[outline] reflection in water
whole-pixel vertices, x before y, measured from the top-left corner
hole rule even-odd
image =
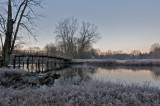
[[[159,86],[160,88],[160,67],[143,67],[127,66],[120,66],[116,67],[99,67],[96,71],[96,72],[92,77],[92,79],[100,79],[104,81],[108,81],[109,80],[114,82],[121,81],[119,82],[132,83],[138,83],[142,85],[143,84],[145,83],[143,82],[148,82],[151,84],[149,85],[155,86]]]
[[[160,80],[160,66],[159,68],[157,67],[154,68],[153,67],[151,71],[153,76],[155,80]]]
[[[113,82],[117,82],[117,81],[129,83],[135,83],[144,84],[144,82],[150,82],[150,85],[155,86],[160,86],[160,67],[97,67],[84,65],[81,65],[77,66],[72,66],[68,68],[57,71],[57,73],[61,74],[61,77],[58,79],[59,83],[62,83],[66,81],[71,81],[75,84],[77,84],[81,82],[93,80],[107,81],[109,80]]]
[[[76,84],[80,84],[78,83],[92,80],[100,80],[107,81],[109,80],[115,82],[119,81],[129,83],[137,83],[142,84],[146,81],[151,83],[149,84],[156,86],[160,86],[160,67],[144,67],[126,66],[119,66],[115,67],[103,66],[89,66],[85,64],[83,65],[56,65],[58,66],[51,68],[53,67],[47,68],[44,64],[43,67],[43,72],[52,72],[52,73],[60,75],[60,77],[57,81],[59,82],[57,83],[63,83],[67,81]],[[33,72],[35,72],[36,68],[36,66],[34,65],[29,67],[28,71]],[[47,70],[47,69],[51,69],[52,70]],[[41,71],[42,73],[42,70]]]
[[[95,74],[95,72],[97,68],[93,67],[79,66],[76,65],[76,66],[73,65],[68,68],[66,68],[62,70],[56,71],[56,74],[61,74],[61,76],[58,81],[58,82],[62,84],[62,83],[66,83],[66,82],[75,84],[79,84],[79,83],[88,81],[92,79],[91,76],[94,72]]]
[[[65,68],[70,67],[70,65],[68,64],[60,64],[52,65],[40,64],[39,66],[36,64],[29,64],[28,66],[26,65],[20,65],[20,68],[25,70],[29,72],[40,72],[45,73],[49,71],[56,70],[61,70]],[[16,67],[17,68],[19,68],[18,64]]]
[[[137,73],[140,73],[142,71],[146,71],[142,73],[144,73],[144,74],[149,72],[152,76],[154,79],[155,80],[160,80],[160,67],[157,66],[153,67],[148,67],[144,66],[146,67],[142,67],[128,66],[119,66],[115,67],[101,67],[102,69],[106,69],[108,71],[112,71],[110,70],[115,71],[125,70],[130,71],[128,70],[133,71]]]

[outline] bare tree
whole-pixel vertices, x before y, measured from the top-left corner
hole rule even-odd
[[[82,24],[80,30],[80,38],[78,38],[78,51],[80,59],[81,58],[85,58],[83,57],[85,52],[91,48],[92,44],[96,42],[100,37],[97,29],[97,26],[93,24],[91,24],[87,22],[82,22]]]
[[[138,56],[141,52],[138,50],[133,50],[133,52],[132,50],[130,54],[134,56]]]
[[[158,43],[154,43],[152,46],[151,44],[150,53],[151,58],[159,59],[160,57],[160,44]]]
[[[57,47],[52,43],[48,44],[45,44],[47,45],[43,48],[47,51],[47,53],[52,55],[57,53]]]
[[[38,52],[42,50],[38,47],[34,46],[35,47],[29,47],[27,50],[31,52]]]
[[[18,51],[22,51],[23,47],[24,46],[20,44],[16,44],[14,48],[14,50]]]
[[[30,23],[30,25],[32,25],[34,24],[33,19],[38,16],[36,15],[33,9],[33,8],[38,6],[42,7],[39,5],[41,4],[41,0],[8,0],[8,2],[4,3],[5,5],[8,9],[6,10],[4,9],[6,13],[7,14],[1,14],[0,12],[0,34],[2,46],[2,59],[4,62],[3,66],[8,66],[8,61],[9,63],[10,56],[12,53],[15,46],[16,41],[18,37],[18,35],[17,37],[20,28],[24,28],[26,30],[32,35],[32,33],[30,29],[26,23],[23,22],[26,21]],[[3,42],[3,38],[4,36],[4,40]]]
[[[150,52],[154,51],[154,49],[159,48],[160,48],[160,44],[159,43],[156,43],[152,44],[150,48]]]
[[[78,28],[78,24],[77,19],[73,18],[69,18],[59,21],[57,25],[56,26],[55,32],[57,35],[57,39],[62,48],[62,49],[64,52],[65,56],[73,57],[74,52],[75,40],[76,33]]]
[[[64,56],[68,56],[72,58],[84,58],[89,55],[86,54],[90,51],[91,47],[92,49],[92,44],[96,42],[100,37],[97,28],[97,26],[88,22],[82,22],[81,27],[79,24],[77,20],[78,19],[72,18],[69,18],[59,21],[57,25],[56,26],[55,32],[57,35],[57,40],[59,45],[61,45],[58,47],[61,47],[61,51],[66,55]]]

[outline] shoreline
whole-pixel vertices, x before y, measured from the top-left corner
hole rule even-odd
[[[127,60],[123,60],[107,59],[74,59],[73,62],[73,64],[84,64],[93,65],[97,65],[112,66],[160,66],[160,59],[137,59]]]

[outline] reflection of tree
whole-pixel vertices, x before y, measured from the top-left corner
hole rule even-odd
[[[154,79],[156,80],[160,80],[160,67],[156,66],[152,67],[146,66],[135,66],[137,67],[133,66],[111,66],[101,65],[103,66],[98,66],[105,69],[106,69],[117,71],[116,69],[127,69],[133,71],[137,71],[146,70],[151,72]],[[98,67],[97,65],[96,67]]]
[[[151,70],[153,77],[155,80],[160,80],[160,67],[153,67]]]
[[[96,69],[97,68],[90,67],[86,67],[80,66],[81,67],[72,66],[74,67],[67,68],[57,72],[61,74],[61,78],[59,79],[63,84],[63,82],[68,80],[69,81],[73,81],[75,85],[76,84],[79,84],[81,82],[85,82],[91,80],[91,79],[90,75],[94,73],[95,73]]]
[[[147,71],[151,72],[152,76],[155,80],[160,80],[160,67],[156,66],[158,67],[146,67],[142,66],[144,67],[136,66],[138,67],[132,66],[104,66],[106,67],[102,66],[92,66],[76,65],[72,65],[70,66],[69,64],[69,67],[61,68],[57,70],[55,70],[49,71],[54,73],[60,75],[60,78],[58,80],[60,84],[66,83],[65,82],[74,84],[78,84],[82,82],[86,82],[91,80],[92,73],[93,74],[94,74],[99,70],[97,70],[98,68],[107,69],[109,71],[117,71],[121,70],[125,69],[123,70],[128,70],[138,72],[146,70]]]

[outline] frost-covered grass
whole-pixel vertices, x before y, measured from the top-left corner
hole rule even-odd
[[[26,87],[33,87],[31,88],[35,87],[36,88],[42,85],[46,85],[50,86],[54,84],[54,80],[60,77],[59,76],[59,75],[51,73],[48,73],[40,75],[36,73],[29,73],[26,71],[19,69],[14,69],[0,68],[0,86],[6,87],[10,87],[16,89],[22,89]]]
[[[158,106],[160,103],[160,89],[156,87],[151,87],[147,82],[143,85],[133,84],[125,84],[121,82],[117,83],[98,81],[93,81],[77,83],[78,84],[76,84],[73,79],[73,83],[72,80],[66,80],[62,83],[61,80],[56,80],[57,84],[53,84],[52,86],[47,86],[46,84],[36,85],[37,87],[30,87],[34,85],[32,85],[24,83],[18,83],[22,85],[24,84],[26,86],[22,88],[16,88],[16,89],[12,86],[6,86],[1,83],[0,86],[0,105],[3,106],[56,106],[54,105],[63,106],[96,106],[94,105],[101,106],[113,106],[111,105],[117,106],[121,105],[126,106],[151,106],[149,105]],[[18,70],[13,72],[7,69],[3,71],[5,69],[0,69],[1,70],[0,75],[2,78],[0,78],[1,79],[8,76],[7,74],[12,75],[12,76],[17,75],[23,77],[27,77],[27,72],[23,72],[22,70]],[[39,83],[39,81],[35,82],[35,80],[30,80],[29,82]],[[11,80],[9,76],[6,80]],[[27,79],[31,78],[29,74]],[[21,80],[17,79],[19,80],[14,82],[18,82]],[[25,79],[21,79],[22,81]],[[12,83],[15,84],[17,83]]]
[[[32,88],[27,88],[20,90],[15,90],[11,88],[8,88],[0,87],[1,92],[0,93],[0,105],[5,106],[56,106],[54,105],[63,106],[89,106],[89,105],[93,106],[97,105],[98,106],[106,106],[106,105],[110,106],[114,105],[115,106],[121,105],[128,106],[143,106],[141,105],[150,106],[148,105],[158,106],[160,103],[160,91],[158,88],[148,87],[148,85],[140,86],[135,84],[127,85],[120,84],[116,84],[109,82],[88,82],[86,83],[82,83],[79,85],[63,85],[47,87],[48,86],[42,86],[39,88],[34,89]]]
[[[15,86],[13,87],[20,86],[21,86],[23,82],[24,86],[28,80],[28,73],[26,71],[18,69],[12,69],[4,68],[0,68],[0,85],[2,86],[9,87],[13,86],[11,87]]]
[[[2,75],[6,73],[11,74],[16,74],[23,75],[27,74],[27,72],[23,70],[19,69],[14,69],[4,68],[0,68],[0,75]]]
[[[126,60],[113,60],[115,59],[105,60],[106,59],[102,60],[98,59],[99,60],[94,59],[96,60],[91,60],[83,62],[91,65],[104,66],[160,66],[160,59],[140,59]]]

